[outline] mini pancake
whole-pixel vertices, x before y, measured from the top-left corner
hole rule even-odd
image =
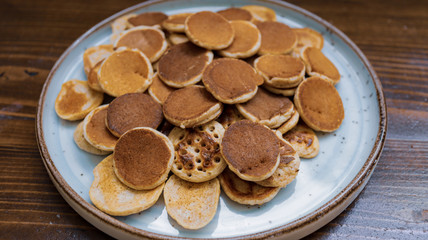
[[[252,205],[261,205],[268,202],[274,198],[277,194],[281,188],[277,187],[265,187],[258,184],[254,182],[248,181],[243,180],[234,173],[228,169],[225,169],[219,177],[221,187],[226,195],[233,201],[241,204]]]
[[[113,158],[114,171],[119,180],[130,188],[137,190],[147,190],[152,189],[164,183],[166,180],[171,169],[174,157],[174,149],[172,143],[166,136],[154,129],[146,127],[138,127],[128,131],[119,138],[114,149]]]
[[[323,47],[324,40],[322,35],[318,32],[310,28],[293,28],[294,33],[296,34],[297,40],[297,44],[293,51],[293,55],[297,57],[300,57],[301,50],[305,47],[314,47],[320,49],[324,48]]]
[[[255,69],[262,75],[265,81],[265,85],[276,88],[290,88],[295,87],[304,79],[305,73],[305,66],[301,59],[286,55],[272,55],[268,54],[260,57],[255,60],[254,65]]]
[[[323,54],[321,50],[313,47],[307,47],[302,50],[301,58],[306,66],[306,71],[309,76],[314,76],[322,78],[327,80],[333,84],[337,84],[340,80],[341,76],[338,70],[332,62]]]
[[[163,21],[165,21],[168,17],[169,16],[161,12],[145,12],[132,17],[128,18],[128,22],[132,27],[141,26],[151,26],[160,28],[161,25]]]
[[[171,32],[180,32],[184,33],[185,29],[185,22],[188,16],[192,15],[192,13],[180,13],[178,14],[170,15],[167,19],[162,22],[162,27],[167,30]]]
[[[97,107],[102,103],[103,99],[103,93],[99,92],[93,90],[88,86],[87,81],[72,79],[62,84],[61,89],[55,101],[55,110],[58,116],[63,119],[72,121],[77,120],[83,119],[88,113]]]
[[[276,128],[278,127],[290,118],[294,110],[293,103],[286,97],[276,95],[271,93],[267,91],[262,88],[260,88],[257,93],[252,99],[247,102],[235,105],[242,115],[246,118],[251,120],[251,121],[260,123],[265,125],[271,128]]]
[[[304,124],[299,122],[294,128],[287,132],[283,135],[284,139],[288,141],[298,153],[299,157],[304,158],[313,158],[318,155],[320,146],[319,145],[319,141],[314,131]]]
[[[146,56],[152,63],[157,61],[167,49],[167,43],[165,35],[162,31],[155,27],[139,26],[140,27],[135,27],[123,32],[114,44],[114,48],[125,47],[133,49],[138,49],[143,52]]]
[[[103,62],[98,73],[99,83],[104,92],[112,96],[117,97],[127,93],[143,92],[148,88],[151,83],[153,72],[152,66],[148,58],[140,51],[135,49],[121,48],[106,59]]]
[[[89,153],[97,155],[106,155],[112,152],[109,151],[105,151],[98,149],[94,147],[89,143],[88,143],[84,137],[83,125],[83,121],[77,125],[77,126],[73,135],[73,138],[77,146],[81,149]]]
[[[252,56],[257,53],[261,45],[261,36],[260,32],[256,26],[252,23],[247,21],[241,20],[233,20],[235,21],[230,21],[230,23],[234,29],[235,35],[234,39],[231,45],[226,48],[219,51],[218,53],[223,56],[227,57],[238,58],[246,58]]]
[[[293,114],[290,118],[289,120],[288,120],[277,129],[277,131],[282,132],[280,133],[284,134],[296,126],[299,120],[299,114],[297,110],[295,110]]]
[[[224,103],[230,104],[246,102],[256,94],[258,87],[262,82],[262,77],[247,63],[241,60],[229,58],[220,58],[214,60],[205,70],[203,74],[202,81],[207,89],[215,98]]]
[[[262,39],[261,46],[258,52],[259,55],[270,54],[287,54],[291,52],[297,43],[297,39],[295,34],[292,29],[285,24],[278,22],[269,21],[265,22],[257,22],[256,24],[258,28],[261,33]]]
[[[226,129],[231,125],[236,122],[241,120],[245,119],[239,112],[236,108],[235,105],[225,105],[222,113],[218,119],[217,121]]]
[[[240,7],[248,11],[252,14],[254,20],[261,21],[276,21],[276,14],[274,10],[270,8],[262,6],[256,5],[248,5]]]
[[[128,20],[130,18],[137,16],[136,14],[129,14],[125,15],[116,19],[111,25],[112,30],[112,34],[110,38],[110,42],[112,43],[116,42],[117,39],[120,35],[120,33],[132,27]]]
[[[173,46],[169,49],[166,52],[159,61],[158,70],[159,76],[162,81],[169,86],[179,88],[195,84],[200,80],[206,66],[212,62],[213,54],[211,51],[199,47],[189,42],[184,43]]]
[[[83,56],[83,62],[85,74],[88,76],[90,72],[98,63],[102,61],[109,56],[114,52],[113,45],[107,44],[109,45],[102,45],[91,47],[85,50]]]
[[[165,184],[162,184],[152,190],[146,190],[148,191],[140,190],[138,191],[130,188],[123,184],[115,175],[113,168],[113,155],[110,155],[100,162],[93,170],[94,176],[94,180],[91,185],[89,192],[89,195],[92,202],[97,208],[106,213],[113,216],[125,216],[140,212],[149,208],[155,204],[163,191]]]
[[[221,151],[224,158],[230,169],[242,179],[249,181],[260,181],[268,178],[274,173],[279,163],[280,158],[279,153],[279,140],[273,131],[263,125],[246,120],[241,120],[228,127],[221,142]]]
[[[221,15],[225,18],[230,21],[238,20],[251,21],[253,17],[252,18],[252,14],[249,11],[242,8],[235,8],[231,7],[233,8],[229,8],[222,10],[218,11],[217,13]]]
[[[280,139],[280,162],[277,169],[272,176],[265,180],[256,182],[258,184],[267,187],[279,187],[283,188],[295,179],[299,171],[300,161],[299,155],[294,149],[291,144],[284,139],[283,138],[280,132],[277,137]]]
[[[275,94],[277,94],[285,96],[292,96],[294,95],[296,90],[297,90],[297,87],[291,88],[276,88],[265,85],[263,87],[267,90]]]
[[[193,183],[181,179],[175,175],[172,175],[166,183],[163,194],[165,202],[165,206],[169,216],[175,220],[178,224],[187,229],[199,229],[207,225],[214,217],[216,213],[220,195],[220,185],[218,179],[216,178],[206,182],[200,183]]]
[[[203,86],[193,85],[175,91],[170,94],[163,105],[163,112],[166,119],[173,124],[182,128],[189,128],[202,125],[214,119],[220,115],[223,107],[221,103],[216,100]]]
[[[330,132],[334,131],[339,128],[344,118],[344,110],[341,98],[339,94],[331,82],[318,77],[310,77],[302,82],[297,89],[294,98],[294,103],[302,119],[308,126],[317,131]]]
[[[193,129],[184,129],[176,127],[172,130],[168,136],[174,145],[175,153],[174,162],[172,168],[173,173],[182,179],[192,182],[204,182],[212,179],[218,176],[224,169],[227,165],[220,152],[220,143],[225,131],[222,125],[214,120],[208,123]]]
[[[96,148],[105,151],[113,151],[115,145],[117,141],[117,137],[111,134],[105,123],[106,123],[107,111],[108,105],[103,105],[92,110],[85,118],[84,121],[84,136],[88,143],[89,143]]]
[[[175,91],[175,88],[170,87],[165,84],[159,79],[158,74],[159,73],[156,73],[153,78],[152,83],[149,88],[148,91],[148,92],[152,98],[160,104],[163,104],[171,92]]]
[[[171,45],[175,45],[187,42],[189,41],[188,37],[184,34],[176,33],[170,33],[168,37],[168,39]]]
[[[234,31],[231,25],[226,18],[221,15],[220,14],[208,11],[204,11],[193,14],[186,19],[185,24],[185,33],[193,43],[203,48],[217,50],[222,49],[228,47],[232,43],[234,36]]]
[[[162,121],[163,118],[161,105],[148,95],[143,93],[129,93],[116,98],[109,105],[107,110],[106,125],[112,134],[119,137],[129,130],[136,127],[148,127],[156,129]]]
[[[102,64],[102,60],[101,62],[97,63],[90,71],[87,77],[87,82],[89,87],[96,91],[103,92],[103,90],[99,84],[98,75],[99,70]]]

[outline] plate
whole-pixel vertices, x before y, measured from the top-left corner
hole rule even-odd
[[[385,103],[380,82],[367,59],[353,42],[335,27],[318,17],[298,7],[284,2],[248,0],[220,0],[198,1],[185,0],[171,1],[165,0],[145,2],[124,10],[99,23],[80,37],[66,50],[53,67],[47,79],[40,97],[37,119],[37,138],[43,161],[54,184],[63,197],[82,217],[101,230],[114,237],[125,239],[154,238],[164,239],[175,238],[207,238],[254,239],[271,237],[295,239],[305,236],[331,221],[352,202],[364,187],[375,167],[384,144],[386,129],[386,118]],[[341,81],[335,86],[342,98],[345,110],[345,118],[340,128],[333,133],[328,134],[318,133],[320,144],[320,153],[316,158],[302,160],[300,172],[296,179],[279,193],[272,201],[262,206],[256,207],[235,204],[222,193],[215,218],[205,227],[196,231],[185,230],[167,215],[162,198],[151,208],[141,213],[125,217],[112,217],[103,213],[92,205],[89,196],[89,188],[93,179],[92,169],[104,158],[85,153],[74,144],[72,136],[77,123],[61,120],[54,111],[54,103],[62,84],[69,79],[86,79],[83,69],[82,55],[85,49],[92,46],[108,43],[111,33],[110,24],[116,18],[132,12],[160,11],[170,14],[208,10],[215,11],[232,6],[241,6],[250,4],[263,5],[275,10],[279,21],[293,27],[309,27],[323,34],[325,41],[323,52],[337,67],[342,76]]]

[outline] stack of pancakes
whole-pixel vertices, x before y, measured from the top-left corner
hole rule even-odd
[[[249,205],[261,205],[273,199],[278,192],[294,180],[299,170],[300,158],[313,158],[319,153],[319,141],[314,131],[331,132],[339,128],[344,118],[343,104],[335,86],[340,80],[340,73],[331,61],[322,53],[323,36],[309,28],[294,29],[277,21],[274,10],[261,6],[250,5],[239,8],[230,8],[215,12],[182,13],[168,16],[160,12],[149,12],[122,16],[112,23],[112,44],[96,46],[86,49],[84,56],[84,69],[89,81],[71,80],[64,83],[54,105],[58,116],[67,120],[83,120],[76,129],[74,139],[78,147],[89,153],[108,156],[94,170],[94,181],[90,190],[90,197],[95,206],[108,214],[122,216],[139,212],[152,206],[163,192],[167,213],[186,229],[199,229],[208,224],[216,214],[221,188],[232,201]]]

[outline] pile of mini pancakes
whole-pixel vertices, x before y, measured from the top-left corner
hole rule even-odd
[[[339,128],[344,117],[343,103],[334,85],[340,81],[340,72],[322,52],[323,36],[310,28],[293,29],[277,20],[274,10],[261,6],[250,5],[237,8],[230,8],[215,12],[182,13],[168,16],[160,12],[150,12],[126,15],[114,21],[112,25],[112,44],[89,47],[83,54],[84,70],[87,75],[87,81],[72,79],[63,84],[55,103],[55,110],[60,118],[72,121],[81,120],[74,133],[74,139],[78,147],[89,153],[108,156],[94,168],[94,180],[90,189],[90,198],[94,205],[105,213],[116,216],[124,216],[140,212],[155,204],[162,192],[167,212],[178,224],[187,229],[200,229],[212,220],[216,212],[221,190],[233,201],[249,205],[261,205],[269,201],[295,178],[299,170],[300,158],[313,158],[319,153],[319,142],[314,131],[331,132]]]

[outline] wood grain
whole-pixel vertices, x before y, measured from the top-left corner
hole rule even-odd
[[[388,109],[388,131],[386,144],[379,162],[367,186],[355,201],[338,217],[321,229],[305,238],[308,239],[428,239],[428,233],[428,103],[428,4],[424,1],[383,1],[379,0],[337,1],[295,0],[291,2],[322,17],[340,29],[353,40],[370,60],[382,82]],[[77,38],[95,24],[116,12],[140,2],[135,0],[53,1],[3,0],[0,9],[0,239],[58,239],[108,239],[109,237],[92,226],[77,214],[63,199],[50,181],[40,156],[35,137],[35,118],[40,91],[52,66],[66,48]]]

